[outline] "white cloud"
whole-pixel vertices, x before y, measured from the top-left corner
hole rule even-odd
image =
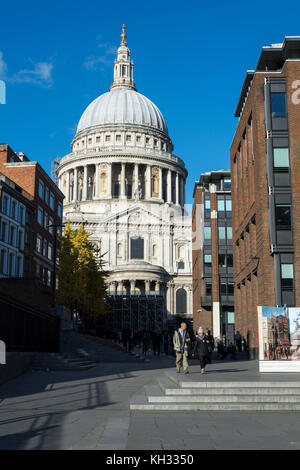
[[[19,70],[19,71],[10,77],[9,81],[16,83],[28,83],[36,85],[44,86],[48,87],[52,85],[53,82],[52,73],[54,66],[50,60],[49,62],[43,62],[33,63],[31,68],[27,68]]]
[[[88,69],[94,69],[97,65],[101,64],[103,66],[111,66],[113,61],[113,57],[116,53],[117,47],[112,45],[108,43],[99,43],[97,47],[102,50],[102,54],[100,55],[93,55],[86,58],[83,63],[84,67]]]

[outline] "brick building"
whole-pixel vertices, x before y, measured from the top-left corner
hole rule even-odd
[[[231,149],[232,198],[233,202],[233,243],[234,265],[234,288],[236,327],[248,340],[252,357],[256,357],[258,344],[257,315],[257,305],[271,306],[282,305],[294,306],[300,304],[300,131],[300,37],[286,37],[282,43],[263,47],[255,70],[247,72],[235,112],[235,116],[239,119]]]
[[[26,191],[32,200],[33,210],[33,217],[30,225],[33,239],[32,254],[30,265],[26,271],[29,277],[35,277],[39,282],[43,286],[50,289],[53,284],[54,249],[55,235],[56,231],[53,225],[61,224],[62,220],[62,210],[63,194],[54,182],[37,162],[31,161],[22,153],[17,154],[6,144],[0,144],[0,172],[15,183],[19,187]]]
[[[215,338],[225,334],[227,342],[234,341],[234,317],[233,282],[232,234],[231,178],[229,170],[219,170],[201,174],[200,179],[195,185],[193,194],[194,200],[192,215],[193,241],[193,313],[195,330],[201,325],[204,329],[210,329]]]

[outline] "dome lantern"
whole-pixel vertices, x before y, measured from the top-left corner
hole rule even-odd
[[[136,87],[133,81],[133,67],[134,65],[130,58],[130,51],[128,47],[127,48],[125,29],[125,24],[123,24],[122,32],[121,37],[122,38],[120,47],[119,47],[117,52],[117,56],[114,63],[114,80],[110,87],[110,89],[117,87],[124,87],[130,89],[136,90]]]

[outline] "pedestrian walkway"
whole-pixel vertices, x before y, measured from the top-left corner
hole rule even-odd
[[[169,449],[179,450],[206,449],[246,449],[250,448],[265,449],[300,449],[300,412],[229,412],[151,411],[147,412],[130,410],[130,401],[133,395],[141,392],[144,386],[155,383],[157,377],[174,372],[174,360],[172,356],[149,357],[149,363],[136,358],[135,362],[124,352],[114,350],[112,363],[110,362],[111,348],[103,347],[102,360],[93,368],[83,371],[30,371],[0,386],[0,450],[9,449],[106,449],[110,450]],[[242,362],[225,362],[208,366],[205,380],[238,380],[239,374],[244,381],[246,377],[258,378],[257,363],[246,361]],[[191,361],[189,380],[200,380],[198,361]]]

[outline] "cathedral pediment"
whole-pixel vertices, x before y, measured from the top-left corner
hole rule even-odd
[[[104,223],[118,223],[147,224],[167,224],[171,222],[168,217],[159,216],[144,207],[137,205],[122,211],[113,214],[104,220]]]

